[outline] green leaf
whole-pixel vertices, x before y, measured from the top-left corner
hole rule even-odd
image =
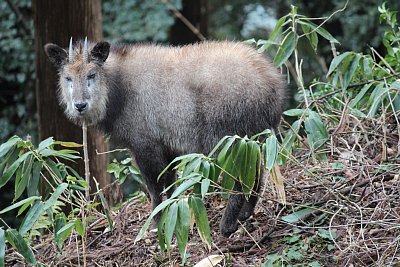
[[[54,161],[49,158],[46,158],[45,160],[45,164],[48,166],[51,171],[51,172],[49,171],[52,177],[53,176],[54,178],[54,174],[56,176],[55,178],[62,180],[63,177],[57,165]]]
[[[38,193],[38,188],[40,176],[40,174],[42,167],[42,163],[39,161],[35,161],[33,164],[31,177],[28,182],[27,191],[29,197],[32,196],[37,195]]]
[[[251,45],[256,43],[256,41],[253,37],[252,39],[244,40],[242,43],[246,44]]]
[[[200,174],[196,173],[193,173],[185,177],[184,178],[184,182],[178,186],[172,194],[170,198],[175,198],[180,195],[188,189],[190,188],[201,181],[202,177]]]
[[[345,58],[349,56],[353,56],[353,52],[346,52],[338,56],[334,57],[334,58],[331,63],[328,71],[327,76],[329,76],[339,65]]]
[[[329,137],[328,133],[321,119],[317,113],[312,111],[309,112],[309,117],[305,119],[304,123],[306,132],[307,134],[307,140],[311,150],[313,150],[317,148],[323,144]]]
[[[74,223],[75,225],[75,229],[78,234],[82,237],[84,237],[85,233],[85,228],[82,222],[79,218],[77,218]]]
[[[208,178],[210,174],[210,164],[208,160],[203,160],[202,163],[201,170],[203,177],[204,178]]]
[[[308,208],[304,208],[304,209],[299,210],[287,215],[282,217],[281,219],[286,222],[289,223],[296,223],[302,220],[307,216],[315,211],[315,209]]]
[[[309,41],[311,45],[315,52],[317,50],[318,42],[318,36],[315,30],[311,32],[311,27],[309,25],[305,24],[301,24],[301,27],[305,35]]]
[[[201,194],[203,200],[205,196],[208,191],[210,185],[210,181],[207,177],[205,180],[204,178],[201,182]]]
[[[44,149],[49,147],[54,144],[54,140],[53,137],[50,137],[46,139],[41,142],[38,146],[37,150],[39,153]]]
[[[70,232],[74,229],[75,225],[75,223],[73,222],[68,222],[70,223],[66,224],[58,230],[56,234],[59,238],[60,241],[64,242],[65,239],[69,236]]]
[[[200,167],[202,160],[200,157],[196,157],[198,158],[195,158],[185,166],[183,170],[182,177],[188,176],[190,174],[194,172],[196,172],[197,173]]]
[[[256,141],[248,141],[247,144],[247,153],[245,161],[245,165],[243,169],[242,176],[241,174],[240,180],[242,184],[243,191],[246,195],[250,195],[252,189],[253,189],[257,176],[257,172],[258,166],[257,162],[259,161],[260,153],[260,148]]]
[[[356,70],[358,66],[361,56],[358,54],[356,54],[352,59],[350,63],[348,64],[350,64],[349,68],[345,68],[344,64],[342,67],[342,73],[344,73],[343,78],[342,90],[348,89],[347,88],[348,86],[352,80],[354,76]]]
[[[11,148],[5,156],[3,161],[0,164],[0,177],[3,175],[4,171],[5,168],[9,166],[17,160],[19,153],[21,149],[16,146],[15,146]]]
[[[7,154],[10,150],[12,148],[18,143],[16,142],[22,141],[22,139],[20,137],[16,136],[12,136],[7,142],[2,144],[0,147],[0,158]]]
[[[44,211],[50,208],[55,204],[59,197],[64,191],[68,186],[68,184],[66,183],[63,183],[59,184],[55,191],[52,194],[50,198],[46,201],[44,203],[43,209]]]
[[[358,104],[365,95],[369,89],[370,89],[373,84],[374,83],[369,83],[365,85],[364,85],[360,91],[357,95],[350,103],[350,107],[353,108]]]
[[[302,259],[303,257],[303,255],[298,251],[296,247],[291,247],[287,252],[287,258],[290,260],[294,260],[298,261]]]
[[[22,173],[23,173],[21,178],[18,182],[18,184],[16,181],[16,186],[14,198],[14,201],[18,199],[22,194],[27,186],[31,174],[33,162],[33,156],[31,155],[29,155],[27,159],[24,162],[22,168]]]
[[[307,20],[304,20],[300,19],[296,21],[300,24],[305,25],[306,25],[317,32],[318,34],[327,40],[334,43],[339,43],[328,31],[321,27],[317,27],[319,26]]]
[[[152,212],[139,232],[136,238],[135,237],[135,242],[136,242],[142,239],[148,228],[151,222],[152,218],[166,207],[177,200],[171,198],[169,199],[168,199],[159,204]]]
[[[32,154],[32,152],[30,151],[28,152],[27,152],[21,156],[13,163],[9,166],[0,179],[0,188],[4,186],[11,178],[16,171],[20,165],[28,156]]]
[[[243,167],[243,162],[246,158],[247,145],[245,140],[241,139],[238,143],[235,144],[231,152],[225,162],[223,166],[223,176],[221,184],[223,188],[229,191],[233,189],[235,182],[235,178],[239,178],[241,171]]]
[[[297,139],[296,135],[291,131],[293,130],[288,130],[286,135],[283,141],[282,140],[282,145],[283,147],[281,151],[282,156],[281,158],[283,163],[285,163],[288,158],[289,160],[289,155],[291,154],[295,140]],[[301,126],[300,120],[296,120],[292,125],[292,128],[297,134]],[[266,152],[266,144],[264,150],[264,144],[263,146],[263,150],[265,154]]]
[[[64,147],[74,148],[81,147],[84,145],[73,142],[67,142],[59,141],[55,141],[54,144],[60,145]]]
[[[33,265],[37,264],[36,260],[33,253],[31,249],[26,242],[19,232],[14,229],[8,229],[6,232],[6,238],[16,249],[24,258],[27,262]]]
[[[288,15],[281,17],[277,22],[275,26],[273,31],[271,33],[269,39],[271,41],[277,41],[277,38],[279,34],[282,30],[282,27],[285,22],[286,22],[287,16]]]
[[[175,229],[176,239],[177,237],[178,246],[182,259],[186,258],[185,257],[188,239],[189,234],[190,222],[190,211],[189,207],[188,200],[187,198],[183,198],[178,201],[178,218]]]
[[[211,239],[209,223],[206,210],[203,201],[199,198],[195,196],[191,195],[189,198],[189,205],[193,212],[199,235],[203,242],[206,243],[209,249],[211,248]]]
[[[113,230],[113,221],[111,215],[110,209],[108,203],[105,198],[103,191],[104,190],[100,190],[99,192],[99,196],[107,219],[108,225],[111,231]]]
[[[5,241],[5,233],[3,229],[1,227],[0,229],[0,267],[4,267],[5,265],[5,250],[6,246]]]
[[[170,246],[172,242],[173,232],[174,234],[177,219],[178,215],[178,204],[173,202],[169,208],[168,213],[166,220],[168,223],[165,224],[165,237],[168,254],[169,254],[170,250]]]
[[[205,157],[204,156],[203,154],[191,153],[193,154],[188,154],[181,156],[177,157],[169,164],[168,165],[159,175],[157,179],[158,181],[164,174],[164,173],[170,169],[172,165],[176,164],[175,163],[180,161],[182,163],[189,162],[195,158],[201,157]]]
[[[159,244],[161,251],[165,251],[166,250],[165,243],[165,233],[163,236],[163,231],[165,227],[166,223],[167,215],[168,215],[169,207],[167,207],[162,211],[162,215],[159,222],[158,221],[157,229],[157,233]]]
[[[217,164],[221,165],[224,162],[229,149],[230,149],[232,145],[236,139],[236,137],[229,137],[225,145],[218,155],[216,160]]]
[[[27,198],[20,201],[0,211],[0,214],[2,214],[19,207],[25,204],[29,204],[36,200],[40,200],[42,198],[38,196],[33,196],[28,198]]]
[[[38,201],[34,203],[34,204],[29,210],[27,214],[25,216],[23,220],[19,229],[19,234],[23,235],[33,228],[33,226],[38,220],[41,215],[45,210],[44,208],[43,210],[44,203],[40,201]]]
[[[55,218],[53,225],[54,233],[54,238],[56,242],[58,250],[61,251],[63,244],[64,240],[66,239],[62,239],[67,237],[61,235],[61,236],[57,234],[60,229],[66,225],[66,217],[64,213],[60,213],[56,215]]]
[[[276,161],[277,156],[279,151],[278,141],[275,135],[270,135],[272,136],[268,137],[265,143],[266,143],[265,160],[265,167],[270,171],[271,171]]]
[[[297,35],[292,31],[290,31],[285,37],[280,47],[279,48],[277,53],[274,59],[274,64],[278,67],[279,67],[284,63],[286,62],[293,52],[295,48]]]

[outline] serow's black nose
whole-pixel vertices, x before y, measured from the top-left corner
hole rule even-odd
[[[75,104],[75,108],[78,112],[82,112],[86,110],[88,105],[87,104],[86,102],[80,102],[82,103],[77,103]]]

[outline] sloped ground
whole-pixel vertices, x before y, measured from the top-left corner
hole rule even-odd
[[[214,243],[210,252],[201,242],[195,229],[190,237],[188,249],[189,257],[184,266],[192,266],[208,255],[215,254],[225,254],[225,259],[217,266],[259,266],[268,260],[280,266],[367,266],[400,266],[400,182],[399,137],[397,124],[389,118],[385,123],[375,121],[361,125],[356,121],[348,121],[345,128],[335,130],[325,147],[328,157],[328,161],[316,162],[306,149],[300,150],[291,161],[280,170],[285,180],[286,206],[277,202],[268,182],[253,217],[243,224],[238,231],[229,238],[221,238],[217,230],[225,202],[216,196],[208,198],[206,203]],[[107,221],[102,216],[92,223],[86,243],[86,252],[82,251],[81,240],[73,235],[66,243],[62,253],[58,254],[55,246],[48,237],[37,241],[34,252],[39,261],[48,266],[83,266],[84,255],[88,266],[178,266],[181,261],[177,248],[173,248],[170,257],[159,250],[156,232],[149,232],[145,239],[135,244],[134,240],[150,212],[150,205],[138,197],[125,203],[119,211],[113,213],[115,228],[113,232],[105,232]],[[24,265],[21,257],[9,249],[6,259],[6,266]]]

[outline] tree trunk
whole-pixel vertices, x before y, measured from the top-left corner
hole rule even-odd
[[[65,141],[73,141],[78,143],[82,143],[82,129],[68,121],[58,103],[56,96],[57,84],[58,80],[56,71],[47,58],[43,48],[45,44],[51,42],[63,47],[67,47],[71,36],[74,40],[83,39],[86,35],[90,41],[97,41],[102,39],[101,0],[92,0],[88,1],[74,0],[33,0],[32,4],[34,17],[35,35],[36,69],[36,98],[38,114],[39,135],[40,141],[52,135],[56,140]],[[108,150],[108,145],[105,141],[103,135],[93,128],[88,128],[88,145],[91,177],[94,176],[99,183],[102,189],[111,182],[110,177],[106,171],[108,160],[107,155],[97,155],[96,150],[100,152]],[[84,165],[83,160],[80,160],[73,166],[83,178],[84,175]],[[92,179],[91,184],[91,192],[97,190]]]
[[[207,0],[182,0],[182,10],[179,10],[182,14],[192,25],[198,29],[203,36],[207,36],[207,8],[208,10]],[[174,45],[182,45],[201,41],[196,34],[191,31],[179,18],[175,18],[175,24],[171,27],[170,34],[170,43]]]

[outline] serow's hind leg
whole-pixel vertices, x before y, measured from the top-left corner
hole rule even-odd
[[[241,209],[238,216],[238,220],[240,221],[244,221],[250,217],[252,215],[253,215],[255,207],[258,201],[260,188],[260,179],[259,177],[256,181],[252,191],[251,195],[248,200],[245,200]]]
[[[240,183],[236,182],[234,187],[234,191],[235,191],[230,197],[226,208],[223,214],[220,224],[220,232],[224,237],[228,237],[238,229],[238,216],[246,200],[242,192]]]

